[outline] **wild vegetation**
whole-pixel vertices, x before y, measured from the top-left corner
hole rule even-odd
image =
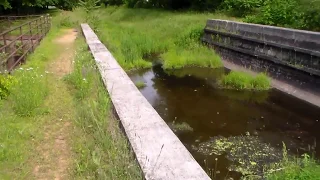
[[[0,179],[31,179],[44,177],[46,178],[56,176],[55,172],[59,171],[58,175],[72,179],[142,179],[140,170],[133,157],[126,140],[118,125],[118,120],[113,116],[110,99],[105,89],[90,53],[82,38],[76,41],[75,50],[72,42],[68,46],[56,44],[59,38],[66,33],[65,28],[79,27],[75,22],[64,19],[64,14],[57,13],[53,20],[52,28],[33,54],[29,56],[26,64],[17,69],[10,75],[1,74],[0,127],[0,168]],[[72,54],[76,53],[74,60],[74,67],[71,74],[60,78],[59,70],[55,69],[58,65],[60,57],[66,51],[72,52],[63,60],[72,62]],[[67,147],[55,144],[63,140]],[[58,168],[65,167],[62,174]],[[69,153],[61,158],[61,153]],[[61,165],[60,158],[64,161]]]
[[[319,180],[320,178],[320,166],[319,164],[314,158],[307,154],[303,154],[301,157],[297,157],[289,159],[287,155],[287,153],[284,149],[283,154],[283,160],[277,165],[278,169],[267,175],[267,179],[274,180],[293,180],[291,179],[298,180]]]
[[[41,141],[43,136],[43,126],[50,117],[46,114],[53,109],[50,109],[44,102],[47,97],[48,99],[48,91],[50,88],[47,82],[51,79],[46,72],[45,65],[50,59],[56,57],[53,52],[57,49],[50,42],[58,31],[53,29],[43,41],[34,54],[28,57],[29,63],[14,72],[12,76],[4,75],[0,75],[1,77],[5,76],[6,80],[1,82],[1,90],[5,90],[5,99],[1,100],[0,113],[0,167],[4,167],[0,169],[0,179],[24,179],[31,167],[26,165],[28,159],[34,155],[33,152],[37,143]],[[51,116],[55,116],[54,112]]]

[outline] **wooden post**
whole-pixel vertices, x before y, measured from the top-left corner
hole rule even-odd
[[[19,30],[20,28],[20,33],[21,39],[20,37],[21,43],[22,45],[23,43],[23,37],[22,26],[20,26]]]
[[[3,34],[4,47],[5,46],[7,45],[6,37],[6,34]],[[6,54],[7,52],[7,47],[4,48],[5,52]]]
[[[40,35],[39,31],[39,27],[38,20],[40,19],[36,19],[36,23],[37,33],[36,43],[38,43],[39,39],[39,33]]]
[[[4,53],[7,54],[8,52],[6,45],[7,45],[6,36],[6,34],[3,34],[3,40],[5,49],[4,47]],[[3,59],[2,63],[1,61],[2,66],[1,64],[2,68],[1,66],[2,69],[4,67],[7,71],[7,59],[9,58],[5,57],[5,59]]]
[[[48,13],[46,16],[46,34],[49,32],[50,28],[50,23],[49,25],[50,21],[50,17]]]
[[[40,27],[41,35],[40,39],[42,39],[44,35],[43,26],[43,16],[41,16],[40,19]]]
[[[34,51],[34,45],[33,40],[32,37],[33,39],[32,35],[33,37],[32,33],[32,29],[31,22],[29,22],[29,26],[30,38],[29,38],[31,45],[31,51]]]

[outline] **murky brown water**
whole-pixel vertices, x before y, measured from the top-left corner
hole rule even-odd
[[[213,171],[210,175],[216,179],[223,179],[230,177],[238,180],[242,174],[229,167],[240,163],[229,157],[227,153],[218,153],[215,151],[205,151],[199,147],[206,147],[207,143],[218,137],[231,137],[237,140],[242,139],[244,145],[249,141],[254,143],[251,138],[255,138],[264,145],[262,151],[268,147],[272,148],[275,154],[280,154],[283,147],[282,142],[286,144],[289,153],[294,154],[299,154],[309,151],[316,152],[316,156],[320,158],[320,146],[316,146],[319,142],[320,133],[319,129],[320,125],[320,108],[315,107],[274,89],[267,92],[258,92],[229,90],[218,88],[215,82],[229,70],[223,69],[187,68],[180,70],[175,70],[171,72],[164,72],[159,65],[150,70],[142,70],[137,72],[133,72],[129,75],[134,82],[141,81],[146,82],[146,87],[139,89],[142,93],[171,128],[172,124],[187,123],[190,127],[185,130],[177,129],[174,131],[194,157],[204,169]],[[258,160],[250,164],[262,164],[274,161],[267,158],[262,161]],[[244,154],[242,158],[246,159],[251,150],[245,150]],[[260,144],[253,144],[253,146],[260,146]]]

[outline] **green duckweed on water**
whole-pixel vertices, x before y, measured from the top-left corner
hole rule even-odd
[[[231,171],[241,172],[244,176],[249,175],[259,176],[261,178],[266,173],[272,171],[272,169],[276,168],[278,163],[282,160],[282,151],[274,148],[263,142],[259,137],[255,136],[245,135],[247,136],[232,136],[227,138],[220,136],[214,138],[206,142],[200,143],[197,151],[206,155],[210,155],[214,154],[217,155],[221,155],[225,154],[226,158],[233,163],[227,168]]]

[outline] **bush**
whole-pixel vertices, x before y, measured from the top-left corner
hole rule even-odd
[[[301,15],[297,28],[300,28],[309,30],[320,31],[320,0],[315,0],[313,1],[307,0],[303,1],[300,1],[299,4],[299,10],[302,12]]]
[[[256,8],[258,8],[263,5],[263,0],[225,0],[222,5],[228,12],[235,16],[242,17],[251,13],[254,12]]]
[[[308,30],[312,30],[316,31],[320,30],[320,0],[313,1],[307,0],[304,1],[300,0],[265,0],[260,6],[256,13],[252,14],[246,16],[245,22],[261,24],[277,26],[281,26]]]
[[[299,20],[298,4],[297,4],[296,0],[266,0],[261,7],[259,12],[257,14],[253,15],[247,16],[245,20],[247,22],[262,24],[278,26],[293,27],[296,22],[298,18]]]

